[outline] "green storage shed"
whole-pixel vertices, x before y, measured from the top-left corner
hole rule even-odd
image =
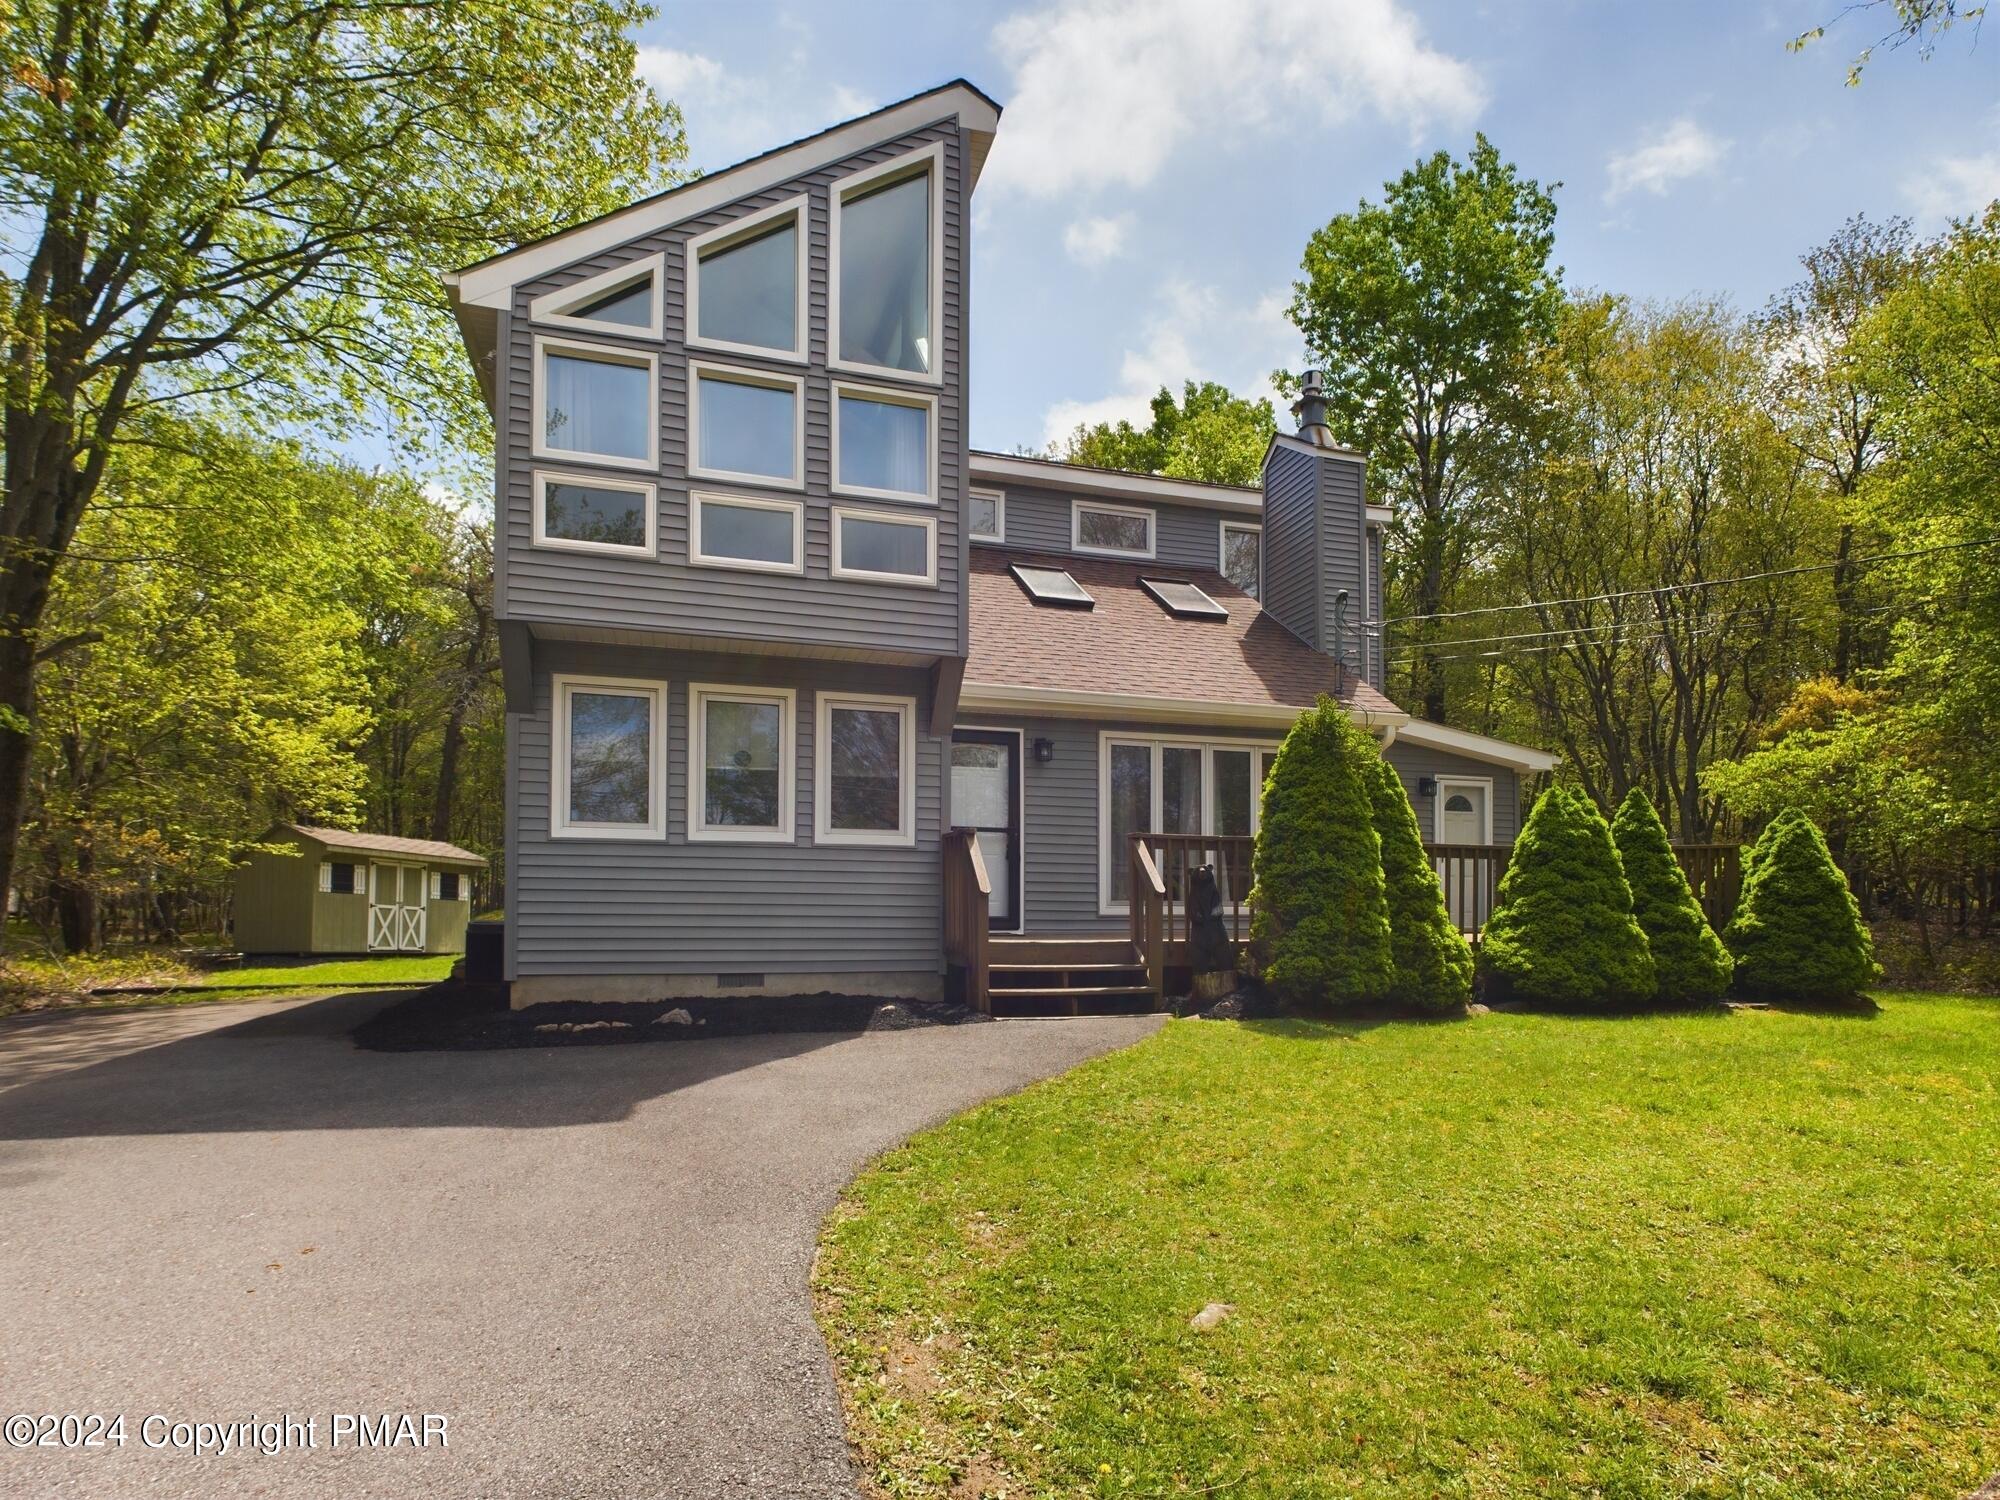
[[[487,866],[485,858],[448,843],[285,823],[274,826],[257,843],[267,846],[248,855],[237,869],[234,906],[234,942],[245,953],[304,954],[463,953],[471,907],[471,876]]]

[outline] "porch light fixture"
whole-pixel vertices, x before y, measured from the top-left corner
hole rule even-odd
[[[1419,777],[1417,787],[1419,796],[1425,798],[1431,798],[1435,796],[1437,791],[1437,780],[1432,777]]]
[[[1034,758],[1037,763],[1045,764],[1053,762],[1055,747],[1052,739],[1041,737],[1033,739],[1032,746]]]

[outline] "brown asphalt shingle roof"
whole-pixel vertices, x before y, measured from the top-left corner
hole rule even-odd
[[[970,649],[964,680],[969,684],[1131,695],[1249,705],[1310,707],[1323,692],[1355,708],[1392,715],[1400,710],[1370,684],[1344,677],[1333,659],[1306,646],[1218,572],[1160,564],[974,547],[969,575]],[[1092,610],[1037,606],[1008,570],[1015,564],[1063,569],[1096,599]],[[1181,579],[1195,583],[1229,611],[1228,621],[1173,617],[1141,587],[1141,577]]]
[[[444,842],[356,832],[308,825],[284,824],[279,827],[304,835],[336,850],[404,856],[410,858],[472,864],[485,867],[489,860],[463,848]]]

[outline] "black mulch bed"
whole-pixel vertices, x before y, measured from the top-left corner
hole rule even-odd
[[[992,1018],[957,1004],[830,993],[766,998],[660,1000],[635,1003],[548,1002],[519,1010],[508,1010],[504,985],[445,983],[422,990],[383,1009],[355,1028],[352,1036],[359,1047],[381,1051],[492,1050],[533,1047],[610,1045],[774,1033],[866,1032],[985,1022]]]

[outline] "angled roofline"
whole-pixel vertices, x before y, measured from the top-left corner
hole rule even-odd
[[[443,278],[455,307],[501,309],[508,305],[513,287],[593,255],[796,177],[818,165],[956,116],[976,137],[967,190],[975,183],[1002,111],[998,103],[964,79],[958,79],[676,186],[616,210],[445,274]]]
[[[1075,464],[1060,460],[999,453],[975,449],[970,452],[971,481],[1006,481],[1085,494],[1169,501],[1249,514],[1262,512],[1262,492],[1260,488],[1172,478],[1137,472]]]
[[[1545,772],[1553,770],[1560,762],[1560,757],[1552,753],[1412,717],[1398,729],[1398,737],[1408,743],[1461,755],[1468,758],[1508,767],[1518,772]]]
[[[1318,445],[1292,434],[1275,431],[1267,444],[1264,462],[1268,463],[1270,453],[1274,448],[1281,447],[1314,455],[1332,455],[1365,461],[1366,455],[1362,451],[1341,445]]]

